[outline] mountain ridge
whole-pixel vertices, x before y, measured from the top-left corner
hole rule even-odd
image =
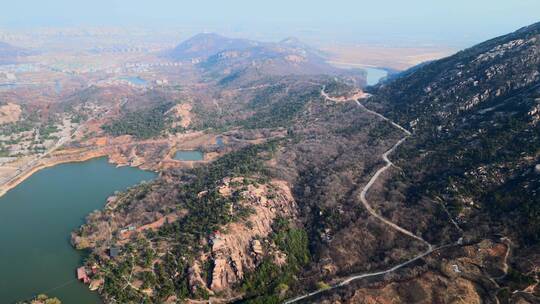
[[[29,56],[30,52],[22,48],[17,47],[12,45],[5,42],[0,41],[0,64],[12,64],[17,62],[20,57]]]
[[[201,33],[191,37],[177,45],[174,49],[169,52],[168,56],[176,60],[203,59],[223,51],[234,49],[242,49],[259,45],[261,43],[250,40],[237,38],[230,38],[214,33]]]

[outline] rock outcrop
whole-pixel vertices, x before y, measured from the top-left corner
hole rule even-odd
[[[215,292],[227,290],[234,284],[242,280],[247,272],[251,271],[258,265],[263,255],[267,254],[263,245],[264,241],[272,231],[272,224],[278,216],[292,216],[295,212],[295,203],[290,188],[285,182],[276,180],[271,183],[243,186],[244,178],[237,178],[233,179],[225,179],[223,184],[220,188],[220,193],[226,197],[239,190],[243,198],[241,203],[252,208],[253,212],[246,221],[231,223],[222,228],[223,233],[216,232],[211,239],[211,258],[213,262],[210,289]]]
[[[8,103],[8,104],[0,106],[0,125],[19,121],[19,120],[21,116],[22,110],[20,106],[12,103]]]

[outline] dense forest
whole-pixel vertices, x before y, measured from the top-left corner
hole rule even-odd
[[[427,64],[403,74],[402,77],[373,89],[375,96],[369,107],[381,110],[391,117],[414,130],[414,136],[398,151],[399,165],[405,170],[404,179],[408,185],[404,191],[410,204],[419,204],[427,199],[444,205],[459,224],[471,238],[486,238],[503,235],[510,238],[521,247],[515,251],[514,272],[528,277],[532,272],[520,262],[540,241],[540,175],[534,167],[539,163],[540,127],[537,114],[540,98],[540,81],[538,70],[540,64],[539,47],[540,24],[536,24],[508,35],[496,38],[447,58]],[[504,283],[512,285],[512,275]]]
[[[148,109],[144,109],[128,112],[122,115],[121,117],[102,127],[104,131],[113,136],[130,135],[140,139],[145,139],[161,135],[166,128],[168,123],[167,118],[164,114],[174,105],[171,103],[165,103]]]

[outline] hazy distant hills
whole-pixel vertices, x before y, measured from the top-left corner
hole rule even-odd
[[[268,42],[259,42],[243,39],[228,38],[215,34],[199,34],[179,44],[168,56],[176,60],[196,60],[203,71],[210,78],[217,79],[222,83],[240,82],[263,76],[284,75],[309,75],[346,73],[342,70],[339,70],[326,63],[325,54],[320,51],[305,44],[295,38],[288,38],[276,43]]]
[[[303,49],[297,49],[277,44],[254,47],[242,50],[231,50],[219,52],[200,64],[207,74],[216,78],[220,78],[222,83],[250,79],[254,77],[278,75],[282,75],[333,74],[337,73],[337,69],[327,64],[323,58],[318,56]]]
[[[261,43],[249,40],[224,37],[214,33],[200,33],[182,42],[167,55],[176,60],[183,60],[207,58],[222,51],[231,50],[239,50],[257,46]]]
[[[16,63],[19,57],[27,56],[30,54],[27,50],[13,46],[9,44],[4,42],[0,42],[0,64],[9,64]]]

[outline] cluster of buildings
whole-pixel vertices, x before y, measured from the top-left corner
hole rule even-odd
[[[100,288],[104,283],[104,278],[95,278],[95,276],[98,272],[99,268],[97,264],[93,264],[91,267],[83,266],[79,267],[76,271],[77,279],[85,284],[89,285],[89,288],[92,292]],[[116,247],[111,247],[109,250],[109,256],[112,258],[116,258],[120,253],[120,248]]]
[[[0,82],[3,81],[5,81],[12,82],[17,80],[17,78],[15,74],[10,72],[0,72]]]
[[[84,266],[77,268],[77,279],[85,284],[90,284],[90,289],[93,290],[97,290],[103,283],[103,279],[92,280],[91,278],[98,273],[98,266],[94,264],[94,265],[89,268]]]
[[[161,67],[176,67],[181,66],[184,64],[181,62],[166,62],[146,63],[142,63],[138,62],[140,63],[127,63],[123,66],[128,69],[133,68],[142,68]]]

